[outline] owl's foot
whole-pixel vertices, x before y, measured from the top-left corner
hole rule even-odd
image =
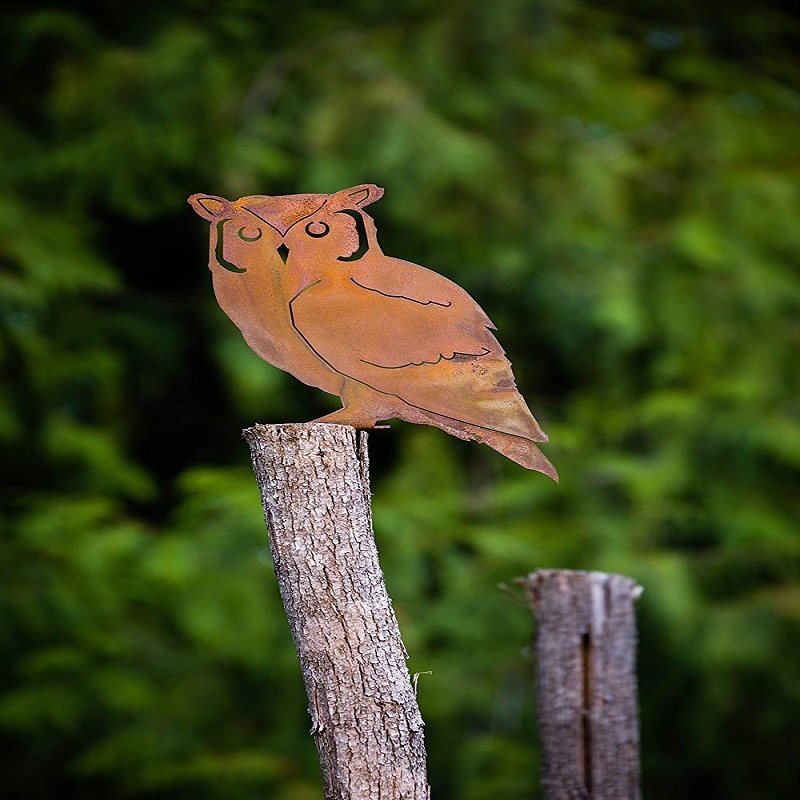
[[[359,429],[385,429],[391,427],[388,425],[379,425],[373,416],[359,409],[345,407],[315,420],[312,422],[349,425]]]
[[[315,422],[331,423],[349,425],[359,429],[378,429],[389,428],[389,425],[379,425],[377,420],[385,420],[398,417],[398,410],[393,397],[379,392],[361,383],[345,380],[341,393],[343,408],[315,420]]]

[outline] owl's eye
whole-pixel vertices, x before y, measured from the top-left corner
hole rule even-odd
[[[262,235],[262,231],[258,228],[255,229],[256,233],[252,236],[249,236],[244,232],[248,230],[246,227],[241,227],[238,232],[238,237],[242,240],[248,242],[252,242],[256,241],[260,239]]]
[[[327,235],[330,229],[328,225],[324,222],[318,221],[312,221],[305,226],[305,230],[308,235],[314,238],[320,238]]]

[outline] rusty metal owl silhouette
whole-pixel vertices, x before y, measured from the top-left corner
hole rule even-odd
[[[495,337],[491,320],[465,290],[441,275],[419,265],[385,255],[378,244],[374,221],[363,209],[383,196],[383,189],[369,183],[332,193],[244,197],[234,202],[214,195],[194,194],[188,201],[197,213],[211,223],[209,265],[218,302],[257,355],[305,383],[342,398],[343,408],[316,420],[368,428],[392,418],[436,426],[457,437],[482,442],[521,465],[559,480],[556,471],[535,443],[548,440],[517,389],[509,360]]]

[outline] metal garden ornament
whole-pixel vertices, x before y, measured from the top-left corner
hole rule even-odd
[[[216,299],[257,355],[305,383],[341,397],[343,408],[316,420],[368,428],[392,418],[436,426],[457,437],[486,444],[526,468],[539,471],[558,481],[557,472],[536,444],[548,440],[517,389],[510,364],[494,334],[495,325],[466,291],[445,277],[422,266],[385,255],[378,244],[375,223],[363,209],[383,196],[383,189],[369,183],[332,193],[277,196],[254,195],[234,201],[212,195],[194,194],[188,199],[194,210],[211,223],[209,261]]]

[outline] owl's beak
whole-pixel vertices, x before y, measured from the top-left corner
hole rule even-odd
[[[283,263],[286,264],[289,254],[289,249],[286,245],[282,243],[277,249],[277,253],[278,253]]]

